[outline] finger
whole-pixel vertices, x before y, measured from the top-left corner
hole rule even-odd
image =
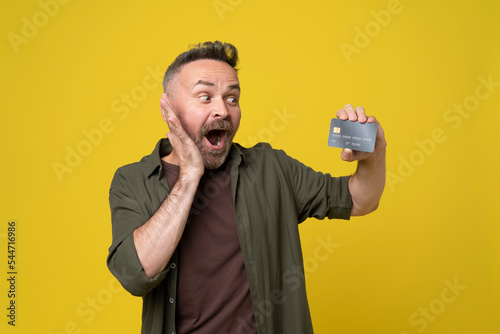
[[[348,118],[347,112],[343,109],[339,109],[336,113],[336,117],[342,120],[347,120]]]
[[[180,158],[182,157],[182,153],[186,153],[186,145],[182,140],[182,134],[178,135],[175,129],[175,125],[171,125],[171,131],[167,133],[167,137],[169,140],[172,146],[177,154],[176,155]]]
[[[173,147],[175,148],[177,143],[177,138],[172,132],[168,132],[166,135]]]
[[[171,131],[178,139],[179,143],[187,147],[191,146],[195,146],[193,139],[190,137],[178,119],[174,117],[170,117],[168,120],[169,126]]]
[[[179,150],[179,152],[184,152],[183,147],[185,147],[185,146],[177,134],[173,131],[167,133],[167,137],[170,141],[174,149],[178,148]]]
[[[366,152],[354,150],[346,148],[341,153],[341,159],[345,161],[350,162],[357,161],[365,159],[371,155],[371,153],[370,152]]]
[[[383,128],[379,122],[375,117],[371,116],[368,118],[368,122],[377,124],[377,131],[375,145],[375,150],[377,150],[381,148],[384,149],[387,145]]]
[[[351,104],[348,104],[344,106],[344,110],[345,110],[348,116],[348,119],[351,121],[356,121],[358,119],[357,116],[356,112],[354,108]]]
[[[379,124],[379,123],[375,117],[373,116],[368,116],[367,118],[367,122],[370,123],[374,123]]]
[[[172,132],[168,132],[166,135],[171,144],[175,151],[176,148],[181,146],[181,144],[180,144],[177,136]]]
[[[353,150],[346,148],[342,150],[341,155],[341,159],[344,161],[349,161],[347,162],[353,161]]]
[[[184,130],[178,119],[172,116],[171,116],[167,119],[167,123],[169,124],[170,131],[178,137],[180,138],[178,139],[182,139],[184,135],[187,135]]]
[[[365,109],[363,107],[359,106],[355,109],[357,116],[358,122],[363,123],[365,123],[367,121],[367,117],[365,113]]]
[[[182,155],[185,151],[184,146],[180,141],[178,137],[175,133],[169,131],[166,135],[171,144],[173,148],[173,152],[176,157],[179,161],[179,164],[182,160],[184,156]]]

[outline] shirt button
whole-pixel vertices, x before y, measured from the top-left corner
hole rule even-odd
[[[170,266],[170,268],[174,269],[176,266],[176,264],[175,263],[171,263]]]
[[[174,299],[172,297],[171,299],[170,297],[169,302],[173,304],[174,303]]]

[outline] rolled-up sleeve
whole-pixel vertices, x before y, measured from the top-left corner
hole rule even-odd
[[[161,282],[165,278],[169,269],[168,267],[151,279],[147,277],[141,264],[135,246],[133,236],[134,230],[144,224],[149,218],[141,207],[136,199],[136,195],[131,189],[126,179],[119,170],[114,175],[109,194],[109,200],[111,212],[112,228],[112,242],[107,259],[107,264],[109,269],[127,291],[136,296],[144,296]]]

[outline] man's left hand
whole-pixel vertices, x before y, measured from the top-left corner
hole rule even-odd
[[[357,121],[360,123],[375,123],[378,125],[377,128],[376,140],[374,150],[372,153],[368,152],[358,151],[346,148],[341,152],[341,156],[342,160],[352,162],[366,159],[380,151],[385,151],[386,144],[384,132],[380,124],[375,117],[371,116],[366,116],[364,108],[360,106],[354,108],[351,104],[347,104],[343,109],[338,110],[336,114],[337,118],[342,120]]]

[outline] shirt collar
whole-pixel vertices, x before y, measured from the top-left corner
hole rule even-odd
[[[149,171],[148,177],[151,177],[153,174],[158,173],[158,179],[163,175],[162,171],[162,167],[161,158],[167,155],[171,152],[173,148],[169,142],[168,138],[161,138],[157,143],[151,155],[145,157],[146,162],[148,167],[147,166],[148,173]]]
[[[164,175],[162,165],[161,158],[171,153],[173,148],[168,138],[161,138],[157,143],[151,155],[145,157],[149,172],[148,177],[151,177],[153,174],[158,173],[158,178],[160,178]],[[229,154],[228,159],[230,159],[232,165],[238,166],[242,163],[245,163],[245,157],[241,150],[242,147],[238,144],[233,143]]]

